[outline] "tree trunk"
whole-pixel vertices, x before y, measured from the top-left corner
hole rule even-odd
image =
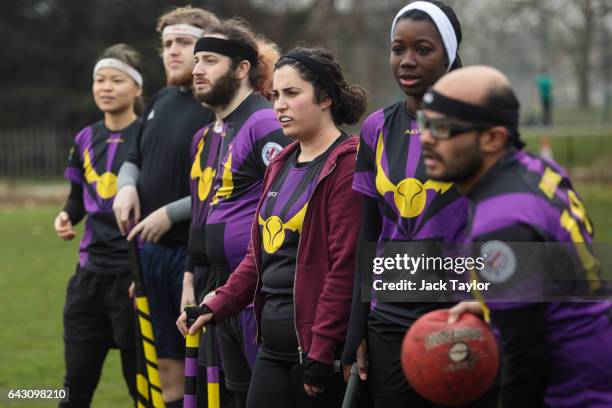
[[[335,21],[336,13],[333,0],[315,0],[310,10],[310,17],[307,30],[307,36],[310,44],[317,47],[321,47],[330,48],[333,32],[333,26],[330,22]]]
[[[591,103],[590,90],[592,65],[590,61],[591,54],[594,38],[594,25],[595,15],[592,0],[581,0],[578,5],[583,17],[583,25],[576,30],[576,54],[575,65],[577,70],[579,91],[579,108],[591,108]]]
[[[611,83],[612,75],[612,47],[610,47],[610,42],[612,38],[606,19],[611,11],[612,9],[608,4],[602,4],[600,16],[600,35],[601,57],[601,69],[604,94],[604,106],[602,119],[605,124],[611,121],[612,99],[612,81]]]

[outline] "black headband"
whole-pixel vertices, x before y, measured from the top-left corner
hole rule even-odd
[[[276,65],[277,69],[281,60],[287,58],[299,61],[310,71],[314,74],[316,81],[320,83],[323,88],[328,94],[332,100],[337,100],[339,93],[339,87],[331,78],[321,64],[309,56],[305,53],[297,51],[293,51],[281,57]]]
[[[423,97],[422,104],[422,108],[444,114],[448,116],[474,124],[478,124],[494,126],[505,126],[510,132],[513,140],[516,147],[521,148],[525,145],[519,138],[518,126],[519,118],[519,109],[507,109],[476,105],[443,95],[430,88]]]
[[[216,37],[206,36],[198,39],[194,48],[194,53],[206,51],[221,54],[230,57],[241,57],[250,62],[253,68],[257,65],[257,51],[250,46],[233,40],[224,39]]]

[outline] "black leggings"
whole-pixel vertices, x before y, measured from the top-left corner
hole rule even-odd
[[[257,356],[247,398],[247,408],[266,408],[273,406],[288,408],[308,408],[312,407],[321,408],[335,408],[341,406],[345,389],[345,385],[341,373],[334,373],[329,385],[323,393],[315,397],[308,396],[304,390],[303,379],[303,369],[302,364],[278,360],[270,357],[260,350]]]
[[[68,401],[60,403],[61,408],[74,408],[89,407],[102,372],[103,363],[110,348],[109,344],[86,342],[65,342],[65,355],[66,373],[63,386],[68,387]],[[123,376],[133,401],[136,399],[136,387],[135,383],[136,373],[136,349],[120,349],[120,354]]]

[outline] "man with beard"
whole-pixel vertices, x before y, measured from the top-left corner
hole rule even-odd
[[[208,26],[218,23],[218,19],[211,13],[198,8],[182,7],[169,12],[160,17],[157,28],[162,40],[162,56],[168,85],[156,94],[145,111],[143,125],[134,148],[120,171],[118,178],[118,191],[113,208],[121,233],[126,236],[131,225],[140,221],[141,213],[145,218],[133,230],[128,238],[133,239],[138,232],[145,243],[141,252],[142,267],[147,290],[156,343],[160,378],[164,399],[167,407],[182,407],[182,398],[184,387],[184,342],[174,325],[179,310],[189,224],[189,149],[192,136],[197,130],[214,119],[213,113],[194,99],[191,92],[194,44]],[[180,198],[186,199],[171,206],[163,206]]]
[[[467,242],[482,242],[479,255],[496,254],[485,268],[479,271],[479,278],[507,291],[511,287],[520,289],[520,299],[506,297],[491,301],[491,291],[481,292],[491,312],[492,323],[500,330],[503,362],[501,407],[603,408],[612,406],[612,302],[605,300],[588,302],[564,300],[578,294],[592,300],[609,299],[603,291],[598,262],[591,253],[593,228],[581,201],[564,170],[556,163],[522,151],[518,133],[519,105],[508,80],[502,73],[490,67],[474,66],[446,74],[423,97],[423,110],[419,112],[419,122],[423,132],[421,138],[427,174],[433,179],[454,182],[460,192],[468,198],[470,205],[465,237]],[[534,264],[534,259],[545,253],[542,245],[537,257],[519,257],[512,243],[565,242],[563,262],[549,257]],[[481,304],[473,302],[463,302],[451,309],[449,324],[465,311],[482,314]],[[567,293],[550,291],[561,284]],[[577,267],[567,276],[565,271],[574,262]],[[551,302],[550,293],[557,293],[555,299]]]
[[[209,262],[212,275],[205,279],[212,288],[223,285],[246,254],[249,241],[251,224],[261,192],[263,179],[267,166],[289,141],[283,134],[270,102],[261,95],[271,79],[262,54],[258,51],[257,38],[242,20],[227,20],[217,27],[207,30],[206,35],[198,40],[194,49],[196,64],[193,71],[195,97],[214,111],[217,120],[195,134],[192,146],[192,219],[189,248],[194,263]],[[217,333],[227,388],[232,392],[236,407],[244,407],[251,374],[251,368],[257,351],[254,315],[250,306],[234,319],[230,319],[218,326]]]

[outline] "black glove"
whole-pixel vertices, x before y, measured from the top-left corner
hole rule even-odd
[[[205,314],[212,313],[212,310],[208,308],[205,304],[201,306],[186,306],[184,310],[187,315],[187,320],[188,326],[191,326],[191,323],[195,321],[198,317]],[[212,319],[209,322],[209,324],[214,324],[214,314]]]
[[[304,364],[303,382],[305,384],[313,386],[324,389],[328,386],[333,372],[333,365],[328,364],[317,361],[306,357]]]

